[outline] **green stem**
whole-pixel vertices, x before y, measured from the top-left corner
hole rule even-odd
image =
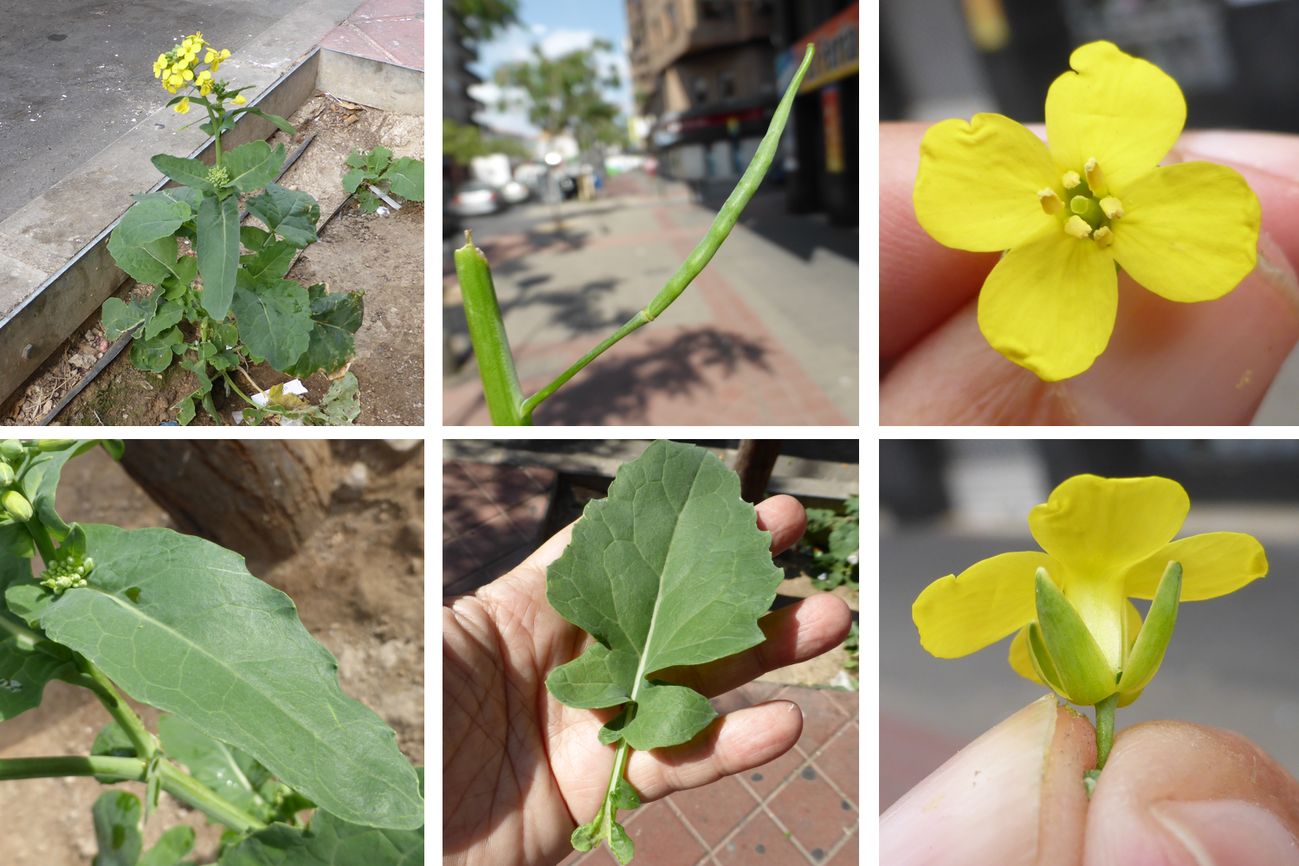
[[[1103,770],[1109,756],[1114,739],[1115,713],[1119,695],[1116,693],[1095,705],[1097,757],[1096,772]]]
[[[76,660],[77,667],[85,679],[76,681],[92,691],[126,734],[135,748],[138,756],[146,761],[152,758],[157,750],[157,741],[144,725],[142,721],[121,696],[109,678],[90,661],[83,656],[77,655]]]
[[[466,244],[453,253],[471,340],[492,424],[514,426],[530,424],[530,413],[523,410],[523,397],[499,306],[489,265],[483,252],[473,244],[471,232],[466,231]]]
[[[809,43],[803,61],[774,113],[769,127],[746,170],[730,195],[719,211],[705,236],[699,242],[681,266],[649,304],[611,335],[596,346],[553,381],[524,402],[523,414],[530,424],[531,413],[538,405],[605,351],[629,334],[655,319],[673,303],[706,266],[729,235],[744,208],[756,192],[773,160],[800,84],[814,56],[814,46]]]
[[[52,565],[56,557],[56,551],[51,537],[47,529],[37,515],[33,515],[32,520],[26,521],[24,525],[35,543],[45,567]]]
[[[224,112],[209,108],[208,111],[214,131],[214,166],[219,169],[222,165],[222,154],[221,127],[224,121]]]
[[[97,756],[45,756],[39,757],[0,759],[0,781],[53,777],[90,776],[107,777],[117,781],[146,781],[149,762],[136,758]],[[161,788],[177,799],[201,811],[214,820],[242,834],[264,829],[266,824],[230,803],[186,774],[170,761],[163,761],[157,766]]]

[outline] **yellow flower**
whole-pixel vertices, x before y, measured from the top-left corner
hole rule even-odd
[[[1069,61],[1075,71],[1063,73],[1049,88],[1045,108],[1048,147],[1028,129],[1000,114],[978,114],[970,121],[946,120],[930,128],[924,137],[913,199],[918,221],[931,236],[946,246],[973,251],[1009,251],[990,272],[978,300],[978,321],[986,340],[1004,356],[1050,382],[1084,373],[1105,348],[1113,329],[1117,306],[1116,263],[1145,288],[1171,301],[1193,302],[1217,299],[1230,291],[1255,267],[1260,210],[1257,198],[1239,173],[1225,167],[1198,161],[1158,166],[1181,134],[1187,109],[1177,82],[1149,62],[1127,55],[1109,42],[1094,42],[1075,49]]]
[[[187,114],[190,108],[190,102],[188,97],[183,97],[174,107],[174,111],[179,114]]]
[[[238,94],[232,100],[233,104],[238,105],[242,105],[246,104],[247,100],[242,94]]]
[[[1008,656],[1012,668],[1026,678],[1044,684],[1075,704],[1092,705],[1117,694],[1119,706],[1133,702],[1156,673],[1172,630],[1178,602],[1200,601],[1228,594],[1267,574],[1267,559],[1261,544],[1248,534],[1216,531],[1174,540],[1191,506],[1185,490],[1175,481],[1158,477],[1109,479],[1082,474],[1061,482],[1045,503],[1032,508],[1027,524],[1043,551],[1007,552],[979,562],[959,574],[938,579],[918,595],[912,610],[923,648],[940,658],[965,656],[1015,633]],[[1154,599],[1145,622],[1129,598]]]
[[[219,52],[209,48],[204,58],[204,62],[209,65],[212,72],[215,73],[219,70],[220,64],[230,57],[232,53],[227,49],[222,49]]]

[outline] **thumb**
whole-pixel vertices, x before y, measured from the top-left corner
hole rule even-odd
[[[1288,866],[1299,863],[1299,783],[1250,741],[1234,733],[1181,722],[1164,721],[1137,725],[1120,735],[1091,800],[1086,829],[1085,866]]]
[[[1083,717],[1057,704],[1049,695],[1024,708],[974,741],[899,800],[880,818],[880,862],[894,866],[1022,866],[1077,866],[1080,862],[1087,803],[1081,776],[1095,761],[1093,728]]]

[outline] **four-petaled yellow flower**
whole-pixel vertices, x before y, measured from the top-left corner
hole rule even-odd
[[[1199,161],[1158,166],[1176,142],[1186,119],[1186,103],[1176,82],[1151,63],[1126,54],[1109,42],[1094,42],[1074,50],[1069,62],[1075,71],[1063,73],[1049,88],[1045,106],[1047,146],[1028,129],[1000,114],[978,114],[969,122],[953,119],[934,125],[924,136],[913,198],[918,223],[937,241],[952,248],[981,252],[1008,251],[985,280],[978,302],[978,324],[989,343],[1006,357],[1050,382],[1084,373],[1105,348],[1113,330],[1118,302],[1116,264],[1145,288],[1171,301],[1194,302],[1217,299],[1230,291],[1255,267],[1260,211],[1258,200],[1241,175],[1228,168]]]
[[[174,107],[174,111],[179,114],[187,114],[190,108],[190,102],[188,97],[183,97]]]
[[[1061,482],[1045,503],[1032,508],[1027,524],[1043,551],[1003,553],[975,564],[956,576],[948,575],[930,584],[914,601],[913,616],[923,648],[940,658],[965,656],[1015,633],[1008,658],[1013,669],[1026,678],[1047,685],[1068,701],[1093,706],[1116,695],[1119,706],[1133,702],[1157,671],[1175,619],[1177,603],[1203,600],[1228,594],[1267,574],[1267,560],[1261,544],[1246,533],[1212,532],[1173,540],[1186,518],[1190,503],[1185,490],[1175,481],[1158,477],[1109,479],[1084,474]],[[1145,623],[1129,598],[1154,599]]]
[[[159,55],[153,65],[153,73],[169,93],[175,94],[188,83],[197,89],[198,95],[206,97],[219,87],[215,77],[222,62],[232,56],[229,49],[216,50],[207,43],[199,31],[186,37],[170,51]],[[176,103],[174,110],[181,115],[188,112],[190,105],[187,97]],[[235,104],[243,104],[247,100],[234,99]],[[206,64],[208,69],[198,70],[198,66]],[[200,52],[204,52],[202,61],[198,60]]]

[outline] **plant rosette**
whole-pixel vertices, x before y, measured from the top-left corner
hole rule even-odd
[[[1117,269],[1125,271],[1141,286],[1167,300],[1188,303],[1210,301],[1228,294],[1255,267],[1260,219],[1260,203],[1242,176],[1230,168],[1200,161],[1160,165],[1179,137],[1186,119],[1186,102],[1176,82],[1153,64],[1126,54],[1109,42],[1091,42],[1073,51],[1067,71],[1049,87],[1045,105],[1046,145],[1030,130],[1001,114],[977,114],[969,121],[950,119],[930,127],[922,141],[913,198],[917,220],[929,235],[945,246],[975,252],[1005,252],[984,282],[978,299],[977,322],[986,339],[1001,355],[1050,382],[1083,374],[1107,347],[1116,319],[1118,300]]]
[[[285,163],[285,147],[257,140],[223,151],[222,138],[245,113],[261,117],[291,135],[295,129],[285,120],[246,102],[245,91],[216,76],[231,52],[215,49],[197,32],[154,61],[154,73],[166,91],[175,95],[168,105],[185,115],[197,104],[208,116],[199,128],[213,138],[213,164],[164,154],[153,156],[153,165],[179,186],[137,196],[110,235],[108,250],[123,272],[153,292],[124,301],[110,297],[101,310],[107,340],[131,334],[130,359],[135,368],[160,375],[176,364],[192,373],[199,386],[174,406],[181,424],[192,422],[200,406],[219,424],[223,420],[212,398],[216,383],[248,405],[253,416],[322,424],[346,421],[352,398],[333,406],[328,395],[322,407],[256,407],[244,389],[257,393],[265,390],[253,380],[248,367],[261,362],[286,375],[305,378],[318,371],[341,377],[355,352],[354,335],[363,321],[363,292],[329,293],[324,285],[304,286],[286,276],[299,251],[316,241],[320,210],[313,196],[275,184]],[[240,201],[261,226],[242,224]]]
[[[387,147],[377,146],[368,152],[353,150],[346,159],[347,170],[341,180],[344,191],[355,196],[362,212],[375,213],[383,202],[379,195],[392,196],[408,201],[424,202],[424,162],[408,156],[393,160],[392,153]]]
[[[0,785],[33,778],[91,776],[102,783],[143,782],[144,798],[120,789],[101,794],[90,815],[100,851],[94,863],[118,866],[180,866],[196,841],[192,827],[171,827],[145,852],[142,831],[164,792],[224,827],[218,866],[351,866],[414,866],[423,862],[423,777],[397,749],[395,732],[369,708],[345,695],[339,685],[336,659],[302,626],[292,599],[249,574],[242,556],[202,539],[163,529],[126,530],[115,526],[67,524],[54,509],[60,473],[67,461],[101,444],[116,459],[123,453],[120,441],[0,441],[3,514],[0,518],[0,724],[40,705],[46,685],[55,679],[89,690],[110,716],[87,754],[0,758]],[[155,733],[124,699],[123,694],[162,711]]]
[[[1115,709],[1134,702],[1154,678],[1169,646],[1180,603],[1207,600],[1234,592],[1268,573],[1266,555],[1257,539],[1240,532],[1212,532],[1174,539],[1189,513],[1190,499],[1179,483],[1163,477],[1118,478],[1078,475],[1063,482],[1027,516],[1029,529],[1042,550],[1004,553],[932,582],[915,600],[912,611],[922,647],[938,658],[956,658],[975,652],[1013,634],[1008,660],[1015,673],[1049,688],[1067,702],[1096,708],[1097,765],[1086,777],[1089,793],[1106,761],[1113,741]],[[1144,620],[1130,598],[1151,600]]]

